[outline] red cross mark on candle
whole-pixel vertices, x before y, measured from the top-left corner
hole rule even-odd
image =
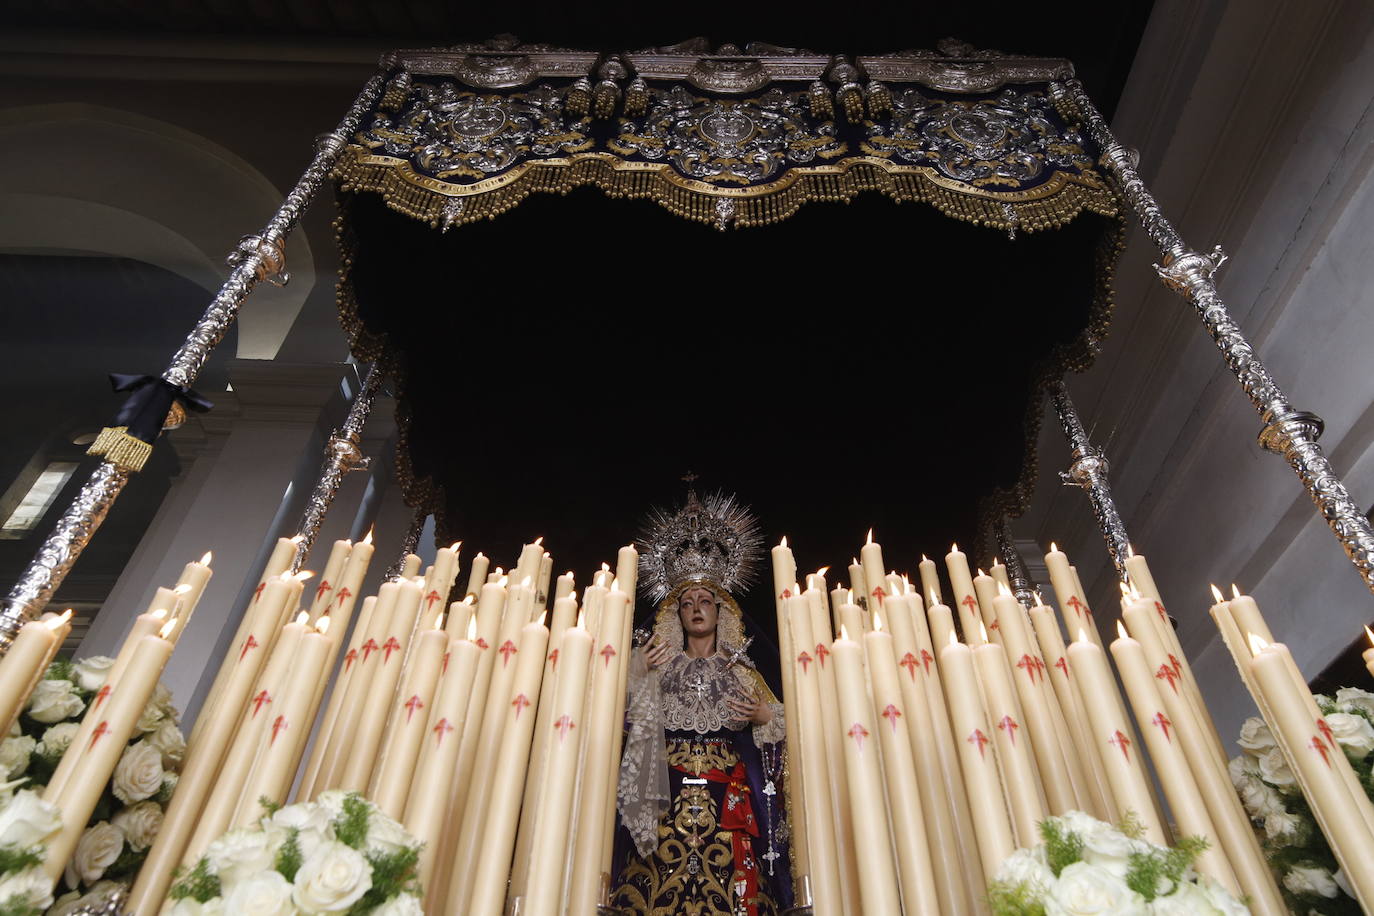
[[[855,722],[851,727],[846,734],[854,740],[859,751],[862,752],[864,739],[871,733],[859,723]]]
[[[1159,600],[1155,600],[1154,605],[1161,620],[1167,622],[1168,616],[1164,606]]]
[[[428,612],[432,609],[432,605],[441,599],[441,597],[437,590],[430,590],[432,591],[425,596],[426,612]]]
[[[1131,742],[1129,738],[1123,734],[1120,730],[1116,730],[1111,738],[1109,738],[1107,743],[1117,746],[1121,751],[1126,760],[1129,761],[1129,753],[1128,749]]]
[[[1330,768],[1329,748],[1325,742],[1318,736],[1313,736],[1308,745],[1308,747],[1320,754],[1325,764]]]
[[[266,582],[261,582],[255,589],[253,595],[253,603],[257,602],[266,586]]]
[[[1065,678],[1069,678],[1069,670],[1066,658],[1062,656],[1054,663],[1054,667],[1059,668],[1063,673]]]
[[[454,731],[454,726],[445,718],[441,718],[436,724],[432,730],[436,738],[436,747],[442,744],[444,737],[450,732]]]
[[[107,734],[111,731],[107,721],[101,721],[93,731],[91,740],[89,745],[88,750],[93,748],[100,738]]]
[[[894,734],[897,732],[898,720],[902,715],[901,711],[893,704],[888,704],[881,713],[882,717],[888,720]]]
[[[265,688],[251,700],[254,707],[252,718],[255,718],[263,705],[272,702],[272,697]]]
[[[451,654],[451,651],[445,651],[441,663],[441,675],[446,674]]]
[[[1009,715],[1004,715],[1001,720],[997,723],[997,727],[1005,732],[1013,745],[1015,744],[1015,738],[1016,730],[1021,726]]]
[[[1065,604],[1073,609],[1080,617],[1083,616],[1087,607],[1080,599],[1077,595],[1071,595]]]
[[[376,639],[369,638],[361,647],[364,663],[367,661],[371,653],[377,651],[379,647],[375,640]]]
[[[1158,669],[1155,676],[1158,679],[1167,681],[1175,694],[1177,695],[1178,691],[1177,680],[1178,682],[1178,673],[1168,664],[1161,664]]]
[[[112,691],[112,687],[108,684],[106,684],[101,687],[96,696],[94,706],[99,707]]]
[[[927,675],[929,674],[931,664],[934,660],[933,656],[927,649],[923,648],[921,650],[921,659]]]
[[[522,693],[516,696],[512,701],[512,706],[517,710],[515,714],[517,721],[524,709],[531,705],[531,701]]]
[[[245,640],[245,641],[241,650],[240,661],[242,661],[248,652],[253,649],[259,647],[259,644],[254,636],[251,632]]]
[[[351,648],[345,656],[345,666],[344,671],[347,672],[356,660],[358,655],[358,652],[356,648]]]
[[[482,637],[478,637],[474,643],[479,650],[485,650],[489,648],[489,644]]]
[[[991,631],[995,631],[1000,630],[1000,623],[998,620],[994,620],[987,628]]]
[[[1180,659],[1170,653],[1168,657],[1176,675],[1181,675],[1181,672],[1183,665]]]
[[[1034,663],[1042,681],[1045,679],[1047,667],[1044,661],[1038,656],[1032,656]]]
[[[803,670],[803,674],[805,675],[809,673],[809,665],[813,660],[809,654],[804,651],[797,656],[797,660]]]
[[[555,648],[550,652],[548,657],[551,664],[551,669],[556,672],[557,665],[560,653],[559,649]]]
[[[822,643],[818,643],[816,650],[816,658],[821,667],[824,668],[826,658],[831,654],[830,650]]]
[[[517,646],[512,641],[508,640],[497,649],[503,657],[503,667],[508,666],[509,658],[518,652]]]
[[[1336,741],[1329,725],[1323,717],[1316,718],[1316,725],[1324,737],[1328,746],[1332,748],[1336,747]]]
[[[1016,664],[1017,668],[1025,671],[1033,685],[1036,681],[1036,675],[1039,669],[1034,658],[1028,654],[1024,654]]]
[[[317,588],[316,597],[316,601],[320,600],[324,595],[332,590],[332,584],[327,580],[322,580]]]
[[[560,745],[563,742],[569,732],[576,727],[575,723],[569,715],[565,714],[553,723],[553,727],[559,732]]]
[[[977,599],[972,595],[967,595],[960,603],[968,607],[971,614],[977,619],[979,616],[979,612]]]
[[[404,705],[407,710],[407,724],[409,724],[416,710],[424,708],[425,704],[416,694],[409,698]]]
[[[272,728],[271,738],[269,742],[269,746],[273,745],[280,732],[286,730],[288,726],[286,719],[284,715],[278,715],[274,721]]]
[[[873,588],[871,593],[872,597],[876,599],[877,603],[880,608],[884,606],[885,590],[880,586]]]
[[[786,599],[792,597],[792,593],[790,587],[786,587],[780,594],[780,598]]]
[[[1169,733],[1169,729],[1173,723],[1165,715],[1162,711],[1157,711],[1151,720],[1153,724],[1161,729],[1166,739],[1171,742],[1171,737]]]
[[[347,598],[352,597],[353,593],[345,586],[344,588],[340,589],[336,595],[335,599],[338,605],[341,607]]]
[[[606,668],[608,668],[612,658],[617,655],[616,651],[608,642],[599,653],[603,658]]]
[[[390,655],[401,648],[399,641],[392,635],[382,647],[384,654],[383,664],[389,662]]]
[[[966,738],[967,742],[976,746],[980,755],[980,758],[984,757],[984,750],[986,745],[990,740],[986,734],[982,732],[980,728],[975,728],[973,732]]]
[[[915,670],[921,663],[913,653],[907,652],[900,661],[899,665],[907,670],[912,681],[915,681]]]

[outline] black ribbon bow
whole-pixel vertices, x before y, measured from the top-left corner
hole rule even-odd
[[[161,433],[168,414],[174,403],[180,403],[187,409],[204,413],[213,407],[213,403],[188,387],[175,385],[157,376],[109,373],[114,392],[130,392],[110,426],[125,427],[127,435],[152,445]]]

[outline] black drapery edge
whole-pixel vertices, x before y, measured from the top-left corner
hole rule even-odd
[[[1051,383],[1069,373],[1082,373],[1092,366],[1100,344],[1109,331],[1113,315],[1115,268],[1125,244],[1127,223],[1118,208],[1100,237],[1095,254],[1094,290],[1087,321],[1073,341],[1057,346],[1035,365],[1023,415],[1023,457],[1015,483],[983,495],[979,500],[979,545],[984,555],[993,556],[993,526],[1004,516],[1015,518],[1027,512],[1039,473],[1037,447],[1045,396]],[[448,524],[445,488],[430,475],[416,474],[410,452],[412,407],[407,396],[407,363],[401,348],[392,344],[387,333],[372,331],[362,319],[351,274],[358,245],[352,227],[352,205],[357,193],[338,189],[335,196],[339,214],[335,225],[340,264],[336,295],[341,325],[349,339],[352,354],[360,361],[376,361],[393,383],[397,404],[396,471],[406,505],[435,515],[437,543],[448,543],[459,538]]]

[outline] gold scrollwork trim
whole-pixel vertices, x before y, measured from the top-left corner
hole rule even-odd
[[[627,161],[607,152],[591,152],[530,162],[478,182],[460,185],[417,174],[405,159],[375,154],[359,146],[351,146],[334,174],[341,190],[379,193],[391,208],[436,227],[449,227],[491,218],[512,209],[532,193],[565,193],[577,187],[592,186],[615,198],[651,199],[678,216],[708,224],[719,224],[718,201],[731,201],[735,227],[770,225],[795,214],[803,204],[814,201],[846,202],[863,192],[879,192],[899,202],[927,202],[948,216],[985,227],[1030,232],[1063,226],[1084,210],[1113,218],[1120,211],[1116,197],[1096,173],[1059,172],[1037,187],[1021,190],[978,188],[943,176],[928,166],[899,165],[877,157],[847,157],[842,163],[795,167],[774,182],[745,188],[723,187],[679,175],[668,164]]]

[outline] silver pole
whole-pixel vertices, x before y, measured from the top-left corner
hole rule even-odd
[[[1024,561],[1011,536],[1007,518],[1003,515],[994,528],[994,535],[999,553],[1006,568],[1012,592],[1019,602],[1028,609],[1036,605],[1035,589],[1026,568]]]
[[[1264,422],[1258,440],[1262,448],[1283,456],[1298,476],[1368,588],[1374,592],[1374,527],[1349,494],[1318,442],[1324,426],[1320,416],[1295,409],[1265,368],[1220,297],[1213,277],[1226,258],[1219,245],[1208,255],[1188,248],[1144,185],[1137,169],[1137,157],[1116,139],[1078,80],[1050,83],[1054,100],[1076,107],[1091,137],[1103,151],[1102,161],[1115,178],[1145,232],[1163,254],[1162,263],[1154,265],[1164,284],[1191,301],[1228,365]]]
[[[369,460],[361,454],[361,433],[383,381],[383,374],[378,365],[374,363],[352,403],[342,426],[333,432],[325,447],[325,457],[317,483],[307,502],[297,533],[300,537],[291,572],[298,572],[312,548],[344,477],[351,471],[366,468]]]
[[[282,285],[290,278],[285,269],[284,240],[320,189],[366,112],[371,109],[384,84],[380,73],[370,78],[336,129],[317,138],[315,156],[259,235],[246,236],[229,256],[230,275],[162,374],[162,380],[183,388],[192,385],[209,355],[238,316],[239,309],[260,279]],[[20,627],[42,611],[96,531],[129,478],[131,469],[103,459],[36,553],[0,607],[0,657],[7,651]]]
[[[1069,471],[1059,473],[1066,484],[1080,486],[1088,496],[1096,519],[1119,580],[1126,584],[1128,577],[1125,561],[1130,554],[1129,540],[1124,523],[1115,504],[1108,477],[1109,465],[1103,452],[1092,445],[1069,393],[1065,381],[1061,378],[1049,385],[1050,396],[1071,449],[1071,463]]]
[[[401,543],[399,552],[391,565],[386,572],[384,578],[388,580],[398,579],[401,575],[408,556],[416,552],[423,529],[430,513],[425,507],[416,508],[412,523]]]

